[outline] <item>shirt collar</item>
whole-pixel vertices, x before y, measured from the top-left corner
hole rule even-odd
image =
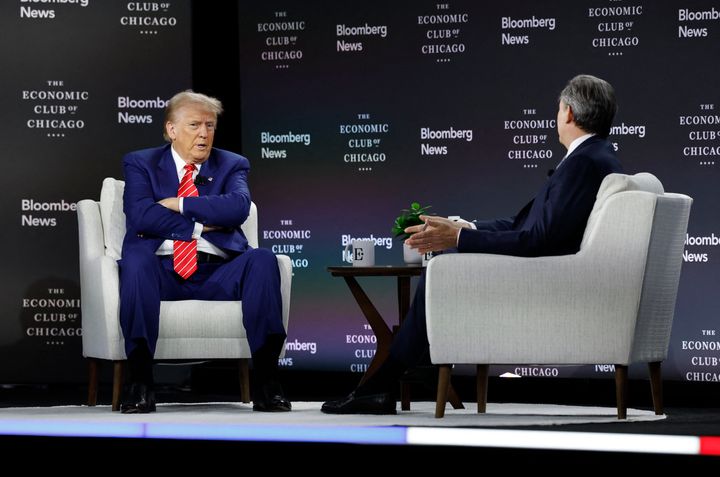
[[[584,135],[579,137],[572,141],[569,147],[565,156],[566,157],[567,157],[579,146],[585,141],[591,137],[592,137],[596,134],[586,134]]]
[[[184,173],[184,168],[186,165],[185,161],[184,161],[171,145],[171,152],[173,160],[175,164],[179,179],[183,179],[182,178],[185,172]],[[198,174],[202,164],[195,164],[196,169],[194,173],[194,177]]]

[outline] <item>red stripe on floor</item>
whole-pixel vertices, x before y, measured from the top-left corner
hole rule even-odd
[[[700,448],[699,455],[720,455],[720,437],[716,437],[700,436]]]

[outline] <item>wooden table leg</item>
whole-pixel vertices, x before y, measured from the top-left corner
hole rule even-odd
[[[410,277],[398,276],[397,281],[398,312],[399,316],[398,322],[400,326],[407,315],[410,305]],[[401,410],[410,410],[411,394],[411,387],[409,383],[401,383],[400,392]]]
[[[409,310],[410,306],[410,277],[406,276],[399,276],[397,282],[398,309],[399,313],[399,318],[398,323],[401,325],[405,318]]]
[[[375,335],[377,340],[376,352],[368,368],[360,381],[360,385],[367,380],[387,358],[392,340],[392,332],[367,295],[353,276],[343,276],[354,297]]]
[[[450,402],[454,409],[464,409],[465,407],[451,383],[450,382],[448,390],[448,402]]]

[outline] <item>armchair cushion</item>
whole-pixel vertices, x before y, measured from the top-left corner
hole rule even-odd
[[[629,191],[647,191],[661,196],[664,192],[663,187],[659,180],[653,175],[649,173],[640,173],[633,175],[629,175],[614,173],[608,175],[603,181],[597,195],[594,209],[600,209],[609,197],[620,192]]]
[[[640,191],[648,192],[657,195],[661,195],[665,192],[661,183],[654,175],[644,172],[633,175],[628,175],[616,173],[610,174],[605,177],[597,193],[596,200],[586,225],[586,232],[583,237],[581,245],[581,249],[585,249],[593,236],[592,232],[609,199],[621,192]]]

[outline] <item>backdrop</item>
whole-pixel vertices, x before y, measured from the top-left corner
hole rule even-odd
[[[75,202],[85,198],[98,199],[102,180],[106,176],[122,177],[121,158],[125,151],[162,144],[162,120],[165,102],[174,92],[191,87],[190,3],[185,1],[159,2],[102,1],[48,2],[9,0],[0,2],[0,27],[5,41],[0,42],[2,69],[0,95],[4,153],[0,245],[3,273],[0,309],[0,382],[28,382],[79,381],[85,377],[86,369],[81,356],[80,299]]]
[[[259,209],[261,246],[292,256],[294,271],[289,337],[283,365],[289,369],[363,372],[375,351],[374,336],[342,279],[330,277],[326,267],[343,264],[345,243],[352,238],[375,238],[377,264],[402,264],[402,246],[389,232],[394,218],[413,201],[432,206],[432,213],[475,219],[512,215],[529,200],[564,154],[554,129],[558,94],[569,78],[581,72],[602,76],[616,87],[620,107],[611,138],[628,173],[648,170],[659,177],[667,189],[694,197],[671,347],[663,374],[675,380],[717,382],[720,344],[716,329],[718,310],[718,157],[720,153],[720,103],[716,59],[720,51],[720,8],[712,1],[587,0],[482,2],[266,0],[237,2],[237,45],[216,44],[215,82],[204,76],[204,92],[239,74],[240,101],[226,101],[227,115],[221,118],[217,146],[232,143],[251,160],[251,191]],[[120,159],[126,151],[160,144],[164,101],[177,91],[199,84],[191,64],[205,55],[192,49],[190,1],[132,2],[124,0],[57,2],[11,0],[0,3],[2,74],[0,78],[5,155],[0,216],[3,272],[0,306],[0,382],[80,381],[86,376],[81,354],[75,203],[82,198],[98,198],[102,177],[121,177]],[[494,367],[491,372],[535,376],[611,376],[611,364],[580,367]],[[395,284],[387,277],[361,280],[382,315],[397,322]],[[241,124],[227,121],[238,110],[242,111]],[[630,369],[637,376],[646,376],[643,369]]]
[[[558,142],[555,124],[558,93],[572,76],[585,72],[605,78],[615,86],[620,109],[610,138],[628,173],[650,171],[660,178],[667,190],[690,194],[694,200],[670,353],[663,374],[674,380],[719,381],[720,340],[716,334],[718,310],[718,172],[720,149],[720,73],[714,61],[720,51],[720,8],[713,1],[669,2],[591,0],[478,2],[474,1],[274,1],[242,3],[240,10],[240,62],[244,153],[252,160],[251,187],[259,207],[262,245],[293,257],[294,271],[290,337],[285,366],[362,372],[374,350],[373,336],[342,278],[332,278],[325,268],[343,263],[343,249],[350,238],[375,238],[377,264],[402,264],[402,243],[392,239],[390,229],[396,215],[413,201],[432,206],[432,213],[478,219],[514,215],[532,196],[566,152]],[[536,376],[603,376],[615,370],[610,364],[580,367],[494,367],[491,372]],[[383,315],[396,321],[395,286],[392,278],[359,279]],[[631,369],[632,374],[646,376],[645,369]]]

